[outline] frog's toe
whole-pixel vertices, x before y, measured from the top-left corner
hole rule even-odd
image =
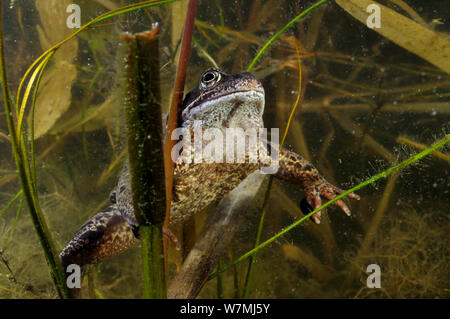
[[[301,203],[301,207],[303,212],[307,214],[321,206],[323,200],[332,200],[337,196],[345,192],[345,191],[323,180],[320,184],[310,188],[306,190],[306,201]],[[340,199],[335,202],[336,206],[337,204],[347,216],[351,216],[351,212],[349,208],[342,199]],[[321,211],[311,216],[311,218],[316,224],[320,224]],[[351,198],[359,200],[360,198],[356,193],[352,193],[348,195]]]
[[[315,222],[313,223],[320,224],[320,221],[321,213],[319,210],[319,212],[311,216],[311,219]]]
[[[337,200],[336,203],[344,212],[347,216],[351,216],[351,214],[350,210],[346,204],[341,200]]]
[[[354,193],[350,193],[348,196],[353,199],[360,200],[360,196]]]
[[[335,186],[331,185],[334,191],[337,195],[339,195],[345,192],[345,190],[343,190]],[[354,193],[351,193],[347,196],[353,199],[360,200],[360,196]]]
[[[167,227],[163,226],[162,231],[163,231],[163,235],[167,238],[175,245],[177,250],[180,250],[181,248],[180,244],[175,234]]]
[[[307,209],[303,210],[308,214],[312,211],[318,208],[322,205],[322,201],[318,191],[317,190],[313,190],[307,194],[306,201],[306,203],[301,203],[302,207]],[[311,218],[316,224],[320,224],[321,211],[318,211],[318,212],[311,216]]]

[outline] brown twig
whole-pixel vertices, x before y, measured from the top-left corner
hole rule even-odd
[[[219,203],[213,216],[206,226],[206,232],[202,235],[188,255],[181,269],[169,286],[167,294],[168,298],[180,299],[187,298],[195,298],[198,294],[217,264],[220,257],[222,256],[234,235],[244,220],[245,212],[252,202],[256,194],[260,187],[264,177],[258,170],[249,176],[244,181]]]

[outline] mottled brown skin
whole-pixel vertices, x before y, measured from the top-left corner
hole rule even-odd
[[[209,69],[203,73],[198,87],[186,95],[180,115],[180,126],[193,130],[200,120],[202,129],[209,128],[218,128],[222,130],[229,128],[263,128],[264,90],[260,82],[250,73],[228,75],[217,69]],[[64,265],[75,263],[81,265],[98,262],[119,254],[135,244],[138,236],[138,225],[134,215],[131,192],[130,180],[127,165],[125,165],[117,186],[110,196],[112,205],[89,220],[75,235],[62,251],[60,256]],[[175,164],[173,199],[171,206],[170,224],[174,224],[185,220],[212,203],[220,200],[251,173],[262,166],[267,158],[262,157],[260,163],[215,163],[187,164],[180,161]],[[319,173],[315,167],[296,153],[279,149],[279,169],[274,176],[300,186],[305,190],[307,203],[314,208],[321,206],[322,199],[331,199],[344,191],[327,182]],[[348,216],[350,213],[348,207],[341,201],[336,202]],[[316,224],[320,222],[320,212],[312,216]],[[351,193],[350,197],[358,199],[357,195]],[[260,150],[265,146],[259,144]]]
[[[63,250],[60,255],[64,268],[71,264],[83,265],[93,263],[98,263],[111,256],[111,254],[117,255],[125,251],[138,242],[138,240],[134,235],[129,224],[123,218],[120,212],[115,205],[112,205],[94,216],[79,229],[70,242]]]
[[[279,153],[280,159],[279,157],[280,168],[276,174],[277,178],[282,179],[301,186],[305,190],[307,203],[314,209],[319,208],[322,204],[322,199],[330,200],[343,193],[343,190],[331,184],[324,179],[313,165],[299,155],[293,152],[281,149]],[[336,203],[349,217],[351,213],[349,209],[345,203],[341,200],[337,200]],[[320,211],[311,217],[319,225],[321,213]],[[353,193],[347,195],[351,198],[359,200],[359,196]]]

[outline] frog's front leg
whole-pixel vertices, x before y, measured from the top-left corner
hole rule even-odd
[[[319,208],[322,204],[322,199],[330,200],[343,193],[343,190],[329,183],[325,178],[321,176],[318,170],[310,163],[299,155],[295,153],[281,148],[279,151],[279,168],[275,176],[279,178],[301,186],[306,191],[306,199],[309,205],[314,209]],[[341,199],[335,202],[349,217],[350,215],[350,211],[346,204]],[[319,225],[321,213],[320,211],[311,217]],[[361,199],[358,195],[352,193],[348,196],[354,199]]]

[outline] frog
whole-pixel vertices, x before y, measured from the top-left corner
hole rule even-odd
[[[178,126],[189,130],[214,128],[222,131],[230,128],[255,129],[264,128],[263,116],[265,105],[265,93],[262,83],[251,73],[228,74],[217,68],[210,68],[202,73],[198,85],[184,97],[178,118]],[[139,242],[139,227],[134,213],[130,175],[128,164],[125,163],[117,184],[110,195],[110,205],[85,222],[59,254],[64,267],[70,264],[84,265],[98,263],[122,253]],[[187,220],[208,206],[221,200],[250,174],[264,165],[267,161],[236,163],[201,163],[182,161],[181,155],[175,161],[169,228],[164,228],[163,233],[176,243],[176,238],[170,231],[170,226]],[[278,166],[274,174],[275,178],[297,185],[304,190],[306,202],[312,210],[319,208],[324,200],[331,200],[345,191],[328,182],[312,164],[300,155],[282,147],[277,147],[276,151],[278,155]],[[341,199],[334,202],[346,215],[351,216],[350,208]],[[319,225],[322,212],[318,211],[310,218]],[[357,200],[361,197],[352,192],[349,197]]]

